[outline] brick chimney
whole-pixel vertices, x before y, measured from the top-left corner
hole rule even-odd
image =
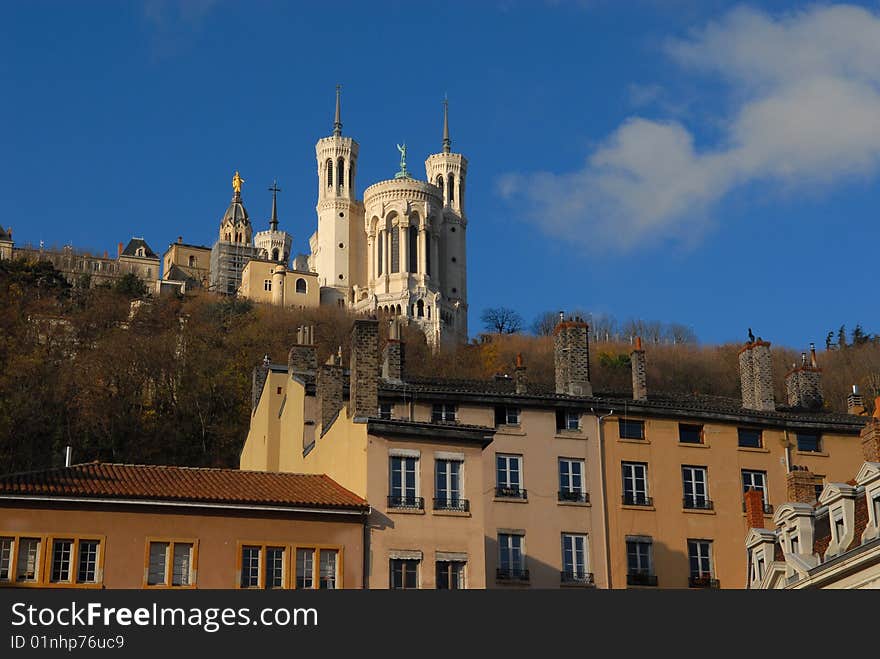
[[[566,321],[560,311],[560,320],[554,331],[554,360],[556,393],[578,396],[592,396],[592,389],[590,381],[589,358],[589,325],[579,317],[571,317]]]
[[[260,365],[254,368],[252,376],[252,413],[255,411],[261,397],[270,369],[270,360],[268,355],[266,355]]]
[[[515,386],[517,394],[526,394],[528,389],[527,378],[527,370],[522,358],[522,354],[518,353],[516,357],[515,378]]]
[[[862,430],[860,434],[864,459],[869,462],[880,462],[880,396],[875,399],[875,407],[873,415],[867,422],[866,426]]]
[[[633,400],[643,401],[647,400],[646,363],[646,353],[642,348],[641,337],[636,337],[636,346],[630,355],[631,359],[633,394]]]
[[[124,246],[122,242],[118,242],[118,248],[117,257],[121,256],[123,252]],[[106,256],[106,251],[105,253],[105,258]]]
[[[400,323],[395,320],[389,321],[389,336],[383,350],[382,359],[382,377],[387,380],[402,380],[405,360],[405,345],[401,338]]]
[[[793,466],[791,471],[787,474],[786,485],[786,498],[788,502],[798,502],[812,505],[816,503],[817,499],[817,485],[821,490],[822,484],[822,478],[812,473],[804,467]]]
[[[847,414],[860,416],[865,415],[867,411],[865,407],[863,397],[859,394],[858,386],[854,384],[852,387],[852,391],[847,397]]]
[[[770,349],[770,343],[763,341],[760,337],[756,340],[750,341],[739,352],[739,364],[741,381],[742,403],[744,408],[762,411],[775,411],[775,406]]]
[[[355,320],[351,335],[350,384],[349,407],[351,417],[375,417],[378,412],[378,377],[379,373],[378,360],[378,322],[375,318]]]
[[[316,350],[314,344],[314,326],[310,325],[297,327],[296,344],[290,349],[288,357],[288,371],[291,376],[295,374],[309,374],[314,373],[317,369],[317,359]]]
[[[762,491],[755,489],[750,489],[744,495],[745,501],[746,517],[748,528],[764,528],[763,506],[764,504]]]
[[[813,410],[822,408],[823,398],[821,384],[821,370],[817,365],[815,346],[811,342],[809,362],[806,353],[802,353],[802,363],[800,367],[796,367],[786,374],[785,380],[788,406],[795,408]]]
[[[321,425],[321,435],[325,433],[342,408],[343,402],[343,379],[342,352],[340,347],[336,355],[330,355],[326,363],[318,369],[316,377],[316,389],[318,408]]]

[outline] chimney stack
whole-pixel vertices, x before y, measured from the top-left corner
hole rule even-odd
[[[389,323],[389,336],[384,348],[382,358],[382,377],[387,380],[394,380],[401,381],[403,378],[403,372],[405,360],[405,348],[404,343],[401,338],[401,330],[399,322],[392,319]]]
[[[118,242],[118,248],[117,257],[121,256],[123,252],[124,246],[122,242]],[[106,256],[106,251],[105,253],[105,258]]]
[[[647,400],[646,364],[646,352],[642,349],[641,336],[636,337],[636,346],[631,355],[631,361],[633,392],[633,399],[639,401],[643,401]]]
[[[351,335],[350,380],[349,408],[351,417],[375,417],[378,412],[378,377],[379,373],[378,360],[378,322],[375,318],[361,319],[355,320]]]
[[[314,373],[317,369],[317,359],[316,350],[314,344],[314,326],[310,325],[306,325],[297,327],[296,344],[290,349],[288,357],[288,371],[291,376],[298,374],[309,374]]]
[[[252,378],[252,413],[255,411],[261,397],[270,369],[268,357],[266,355],[260,365],[254,368]]]
[[[847,408],[848,414],[861,416],[866,414],[863,397],[859,394],[858,386],[854,384],[852,387],[852,393],[849,394],[847,398]]]
[[[813,505],[817,500],[817,486],[820,490],[823,484],[822,478],[811,472],[805,467],[801,467],[793,466],[791,471],[787,474],[786,487],[787,494],[786,497],[788,502],[795,502]]]
[[[178,244],[182,244],[183,240],[182,241],[182,236],[178,236],[177,240]]]
[[[527,370],[522,358],[522,354],[518,353],[516,357],[515,378],[515,386],[517,394],[526,394],[528,389],[527,380]]]
[[[764,528],[763,507],[764,505],[763,494],[761,490],[751,488],[746,491],[744,496],[745,500],[746,518],[748,528]]]
[[[790,407],[802,409],[820,409],[823,405],[823,398],[821,384],[821,370],[817,364],[815,345],[811,343],[809,361],[805,353],[802,354],[802,366],[794,368],[787,374],[785,380],[787,395],[787,402]]]
[[[759,338],[749,342],[739,351],[739,363],[741,382],[742,402],[743,408],[761,411],[775,411],[775,405],[770,348],[771,344]]]
[[[875,399],[875,409],[872,417],[868,419],[867,423],[860,433],[864,459],[869,462],[880,462],[880,396]]]
[[[592,396],[592,389],[590,381],[589,358],[589,325],[579,317],[571,317],[566,321],[560,311],[560,321],[554,331],[554,358],[556,393],[577,396]]]
[[[342,408],[343,402],[343,380],[342,351],[340,347],[336,355],[330,355],[326,363],[317,371],[316,382],[316,390],[318,407],[321,423],[321,436],[325,433]]]

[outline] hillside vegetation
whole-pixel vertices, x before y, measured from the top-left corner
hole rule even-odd
[[[73,446],[75,462],[94,460],[235,467],[249,424],[252,369],[268,354],[272,362],[285,362],[299,324],[314,323],[319,361],[323,361],[341,345],[347,364],[349,331],[354,317],[332,307],[308,311],[288,310],[205,294],[183,300],[172,297],[142,301],[131,281],[112,288],[71,289],[49,264],[0,261],[0,471],[9,473],[60,464],[66,444]],[[523,354],[531,382],[553,382],[552,336],[484,335],[471,344],[431,354],[420,332],[406,328],[407,375],[478,379],[512,371],[516,353]],[[738,397],[737,345],[704,346],[689,343],[648,345],[648,392],[696,392]],[[843,410],[850,384],[861,384],[867,400],[880,391],[880,347],[874,341],[820,353],[828,409]],[[592,344],[592,378],[597,392],[630,393],[629,343],[599,342]],[[782,401],[785,368],[800,359],[798,352],[773,346],[777,399]]]

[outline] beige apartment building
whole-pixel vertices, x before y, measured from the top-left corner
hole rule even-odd
[[[821,409],[821,372],[815,361],[787,374],[787,404],[777,405],[773,398],[769,344],[760,340],[744,345],[740,360],[743,400],[701,396],[662,396],[649,394],[643,349],[633,350],[633,396],[594,394],[589,369],[588,327],[575,318],[558,324],[555,335],[555,384],[529,383],[526,366],[519,362],[513,376],[481,381],[405,378],[403,374],[404,345],[393,337],[384,348],[380,378],[378,363],[359,371],[353,361],[378,352],[377,340],[364,352],[352,344],[353,363],[347,374],[338,362],[316,367],[307,329],[291,352],[287,366],[267,366],[256,371],[253,420],[241,457],[242,468],[327,474],[370,502],[376,516],[371,528],[369,587],[389,587],[398,560],[415,560],[418,587],[434,587],[438,570],[434,557],[464,550],[435,544],[439,533],[452,541],[446,518],[429,513],[431,500],[455,490],[458,499],[467,499],[470,516],[457,521],[464,535],[479,533],[484,541],[481,553],[468,543],[466,587],[484,587],[744,588],[747,561],[741,540],[748,532],[743,495],[747,489],[761,490],[766,516],[785,499],[789,474],[809,469],[817,487],[856,472],[862,460],[858,435],[865,422],[862,406],[851,396],[851,414],[831,414]],[[377,391],[356,414],[337,400],[335,391],[362,390],[364,380]],[[404,494],[419,501],[416,524],[401,521],[393,501]],[[453,454],[460,458],[455,487],[445,461]],[[470,435],[471,449],[462,448],[449,433]],[[376,321],[356,321],[356,328]]]
[[[320,290],[317,273],[290,269],[285,264],[265,259],[251,259],[243,269],[238,295],[254,301],[283,307],[306,308],[317,308],[320,303]]]

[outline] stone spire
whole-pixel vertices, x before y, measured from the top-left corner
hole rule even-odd
[[[336,85],[336,103],[333,136],[337,137],[341,136],[342,127],[341,116],[341,105],[340,101],[341,91],[341,85]]]
[[[445,98],[443,102],[444,106],[443,136],[442,146],[443,144],[443,153],[450,153],[451,147],[451,140],[449,135],[448,118],[448,99]]]
[[[281,189],[277,187],[277,179],[273,181],[273,185],[268,189],[273,193],[271,214],[270,219],[270,230],[274,232],[278,230],[277,201],[277,192],[281,192]]]

